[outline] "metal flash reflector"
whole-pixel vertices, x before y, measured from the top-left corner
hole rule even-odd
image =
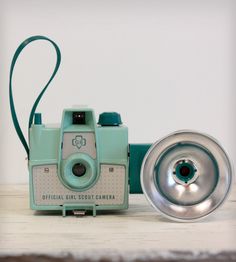
[[[229,191],[232,179],[232,170],[231,165],[226,153],[220,145],[212,138],[204,134],[188,131],[181,131],[170,135],[152,145],[144,159],[141,170],[141,180],[142,190],[153,207],[172,220],[189,222],[206,216],[210,214],[224,202]]]

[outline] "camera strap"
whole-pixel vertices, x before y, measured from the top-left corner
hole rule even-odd
[[[30,128],[32,124],[35,112],[40,101],[43,95],[51,82],[55,76],[59,68],[61,61],[61,55],[60,50],[56,43],[54,42],[50,39],[46,37],[42,36],[33,36],[28,38],[20,44],[15,53],[12,60],[10,69],[9,86],[9,93],[10,107],[13,123],[18,136],[21,142],[24,147],[27,154],[29,160],[29,146],[23,134],[22,130],[20,126],[16,112],[15,107],[13,96],[12,85],[12,79],[15,65],[18,58],[23,49],[29,44],[34,41],[41,40],[45,40],[51,43],[54,47],[56,51],[57,58],[55,67],[53,72],[49,80],[38,96],[34,103],[30,113],[28,125],[28,128]]]

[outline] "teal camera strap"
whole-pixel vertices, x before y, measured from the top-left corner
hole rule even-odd
[[[29,44],[34,41],[41,40],[45,40],[51,43],[54,47],[56,51],[57,58],[55,67],[53,72],[49,80],[38,96],[34,103],[30,113],[28,125],[28,128],[30,128],[32,124],[35,112],[40,101],[43,95],[47,89],[49,85],[55,76],[59,68],[61,61],[61,53],[59,48],[55,42],[48,38],[43,36],[33,36],[28,38],[20,44],[15,53],[12,60],[10,69],[9,88],[9,93],[10,105],[11,113],[15,129],[20,140],[26,151],[29,160],[29,146],[23,134],[22,130],[20,126],[16,112],[15,107],[13,96],[12,85],[12,79],[15,65],[20,54],[25,47]]]

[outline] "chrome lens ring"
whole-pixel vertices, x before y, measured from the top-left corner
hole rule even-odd
[[[232,169],[230,161],[226,153],[216,140],[206,135],[191,131],[179,131],[168,136],[152,145],[144,158],[141,170],[141,181],[142,189],[146,197],[153,207],[170,219],[177,221],[191,222],[204,217],[210,214],[224,202],[229,192],[232,181]],[[194,174],[186,181],[179,176],[175,178],[175,173],[176,167],[185,161],[194,167]]]

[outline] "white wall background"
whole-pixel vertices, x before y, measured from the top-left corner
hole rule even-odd
[[[44,123],[60,122],[62,109],[74,104],[87,104],[98,112],[113,110],[120,112],[124,122],[129,128],[130,142],[152,142],[178,129],[193,129],[211,134],[221,142],[235,163],[236,159],[236,134],[235,103],[236,43],[235,38],[236,30],[236,1],[184,0],[155,0],[125,1],[103,0],[99,1],[61,0],[42,1],[28,0],[0,0],[0,149],[0,183],[27,183],[28,179],[26,155],[16,135],[10,116],[8,97],[8,79],[10,62],[14,52],[21,41],[30,36],[40,34],[48,36],[57,42],[62,51],[62,65],[56,78],[51,85],[38,110],[42,112]],[[54,65],[55,55],[52,47],[42,41],[33,44],[24,53],[17,66],[14,79],[14,90],[18,114],[25,132],[30,108],[40,89],[47,80]]]

